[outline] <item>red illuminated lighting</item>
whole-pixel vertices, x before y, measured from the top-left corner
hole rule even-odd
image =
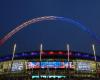
[[[64,54],[64,53],[60,51],[60,52],[57,53],[59,54]]]
[[[50,52],[48,53],[50,54],[54,54],[54,52],[52,51]]]
[[[71,51],[70,53],[69,51],[69,55],[72,55]],[[68,55],[68,52],[65,54]]]
[[[70,55],[72,55],[71,51],[69,54]]]
[[[45,52],[41,52],[41,54],[45,54]]]

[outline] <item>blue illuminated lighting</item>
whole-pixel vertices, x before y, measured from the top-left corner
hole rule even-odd
[[[76,57],[83,56],[79,54],[81,53],[76,53],[75,55]]]
[[[77,53],[77,56],[80,56],[80,53]]]
[[[90,56],[89,55],[83,55],[85,59],[86,58]]]
[[[50,68],[54,68],[55,67],[56,68],[63,67],[63,64],[65,63],[57,62],[43,62],[41,63],[42,67],[42,68],[49,67]]]
[[[9,57],[4,57],[7,59],[9,59]]]
[[[22,53],[22,56],[27,56],[27,53]]]
[[[18,57],[17,53],[15,56],[16,57]]]
[[[40,56],[40,52],[39,51],[33,51],[33,52],[24,52],[19,54],[19,53],[18,54],[15,54],[15,56],[14,57],[15,59],[18,59],[18,58],[23,59],[24,58],[25,59],[25,58],[27,59],[28,58],[30,57],[31,58],[31,57]],[[89,60],[94,60],[94,56],[89,54],[84,53],[84,54],[80,52],[72,52],[72,53],[70,52],[70,57],[72,57],[72,58],[82,58],[82,59],[89,59]],[[42,56],[45,56],[46,55],[46,56],[49,56],[49,55],[57,55],[57,58],[59,54],[59,58],[61,56],[64,57],[64,58],[69,55],[66,52],[63,51],[45,51],[42,53]],[[4,56],[3,57],[0,57],[0,62],[2,62],[2,61],[10,60],[12,58],[12,55]],[[100,57],[99,56],[97,57],[97,61],[100,61]],[[75,54],[74,54],[75,53]],[[66,56],[65,55],[66,55]],[[65,57],[64,57],[65,56]],[[55,68],[56,68],[56,67]]]
[[[47,78],[65,78],[67,76],[55,76],[51,75],[49,76],[42,75],[40,76],[32,76],[32,80],[34,78],[40,78],[38,77]]]
[[[32,52],[31,55],[37,55],[37,53],[36,52]]]

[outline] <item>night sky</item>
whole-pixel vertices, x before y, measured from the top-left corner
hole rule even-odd
[[[96,33],[96,35],[100,36],[100,0],[0,0],[0,38],[2,38],[9,32],[17,26],[26,21],[37,17],[44,16],[60,16],[68,18],[75,20],[79,22],[91,30]],[[35,24],[33,24],[25,28],[18,32],[0,47],[0,53],[1,57],[3,55],[12,54],[13,44],[15,43],[17,44],[16,53],[32,51],[37,50],[39,50],[39,47],[42,42],[44,50],[66,50],[66,44],[68,44],[70,45],[70,49],[76,51],[87,52],[92,54],[93,53],[91,45],[94,44],[95,44],[96,48],[96,53],[99,54],[100,54],[100,43],[96,43],[98,42],[86,32],[79,28],[73,24],[62,21],[42,21],[44,22],[39,22]]]

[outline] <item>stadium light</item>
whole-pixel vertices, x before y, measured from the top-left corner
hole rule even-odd
[[[96,56],[95,45],[93,43],[92,46],[94,56],[95,62],[96,60]]]
[[[12,69],[12,67],[15,54],[16,50],[16,44],[15,42],[13,49],[13,53],[11,63],[11,69],[10,72]]]
[[[41,42],[40,47],[40,67],[39,78],[41,78],[41,64],[42,58],[43,46]]]
[[[67,44],[67,49],[68,61],[69,63],[69,52],[70,54],[69,49],[69,44]]]
[[[43,51],[43,46],[41,42],[40,47],[40,61],[42,60],[42,56],[41,58]]]
[[[68,65],[68,79],[70,79],[70,75],[69,72],[70,70],[69,67],[70,69],[69,64],[69,55],[70,53],[69,44],[67,44],[67,53]]]
[[[96,52],[95,45],[93,43],[92,46],[94,57],[95,62],[96,66],[96,78],[98,77],[97,74],[98,76],[97,71],[97,64],[96,60],[97,62],[96,56]]]

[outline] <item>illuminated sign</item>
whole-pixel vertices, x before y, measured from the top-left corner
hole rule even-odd
[[[31,68],[75,68],[73,64],[71,63],[73,62],[61,62],[55,61],[57,62],[28,62],[28,66],[29,70]]]
[[[87,71],[92,72],[96,70],[96,63],[93,61],[83,61],[79,62],[79,61],[75,64],[77,64],[77,68],[75,68],[79,71]]]
[[[31,68],[39,68],[40,67],[40,63],[38,62],[28,62],[28,66],[29,70]]]
[[[77,69],[80,70],[88,70],[89,72],[90,68],[90,64],[86,62],[79,62],[77,65]]]
[[[23,67],[23,62],[13,62],[12,66],[12,70],[10,71],[22,71],[24,66]]]
[[[55,76],[57,75],[53,76],[55,75],[46,76],[44,75],[40,76],[36,75],[38,76],[32,76],[32,80],[34,78],[41,78],[39,77],[46,78],[65,78],[65,76]]]
[[[64,66],[64,62],[41,62],[41,68],[63,68]]]

